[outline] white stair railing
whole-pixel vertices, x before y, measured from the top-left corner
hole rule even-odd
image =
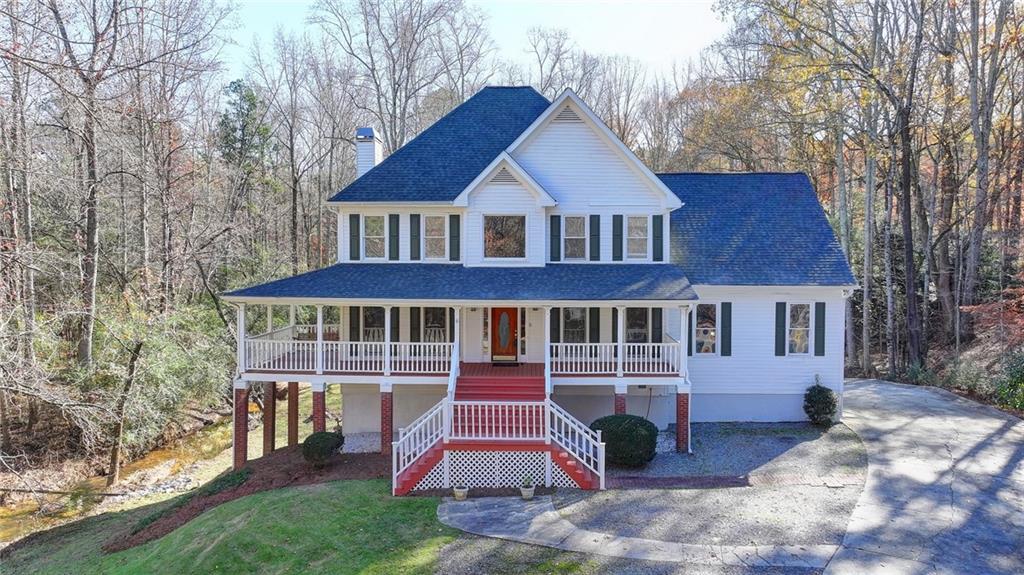
[[[531,441],[544,440],[546,436],[546,407],[543,401],[530,402],[518,401],[455,401],[450,403],[450,430],[448,437],[455,440],[518,441]]]
[[[600,431],[594,431],[571,415],[555,403],[548,399],[547,404],[550,439],[559,445],[574,457],[599,478],[600,490],[605,488],[605,445],[602,441]]]
[[[431,408],[416,421],[413,425],[406,428],[400,434],[400,440],[392,442],[393,493],[397,492],[398,482],[398,477],[444,437],[447,400],[442,400]]]

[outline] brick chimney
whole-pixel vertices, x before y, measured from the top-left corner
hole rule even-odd
[[[356,178],[360,177],[383,160],[383,148],[382,143],[376,136],[373,128],[369,127],[364,127],[356,129]]]

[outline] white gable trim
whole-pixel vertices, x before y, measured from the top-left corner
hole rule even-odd
[[[488,182],[501,168],[505,168],[515,176],[524,186],[529,191],[538,199],[540,206],[549,207],[557,205],[557,201],[516,162],[507,152],[503,151],[453,200],[452,205],[464,207],[468,206],[469,195],[480,186]]]
[[[677,196],[628,148],[621,141],[591,109],[588,105],[584,102],[570,89],[566,89],[506,150],[510,154],[527,143],[537,132],[563,110],[568,102],[581,113],[584,122],[589,123],[608,144],[625,160],[626,164],[639,174],[655,192],[662,194],[664,207],[673,210],[683,205]]]

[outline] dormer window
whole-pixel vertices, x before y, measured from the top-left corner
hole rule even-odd
[[[383,215],[363,216],[363,257],[366,259],[383,259],[385,256],[385,219]]]
[[[425,255],[427,259],[444,259],[446,256],[446,249],[447,245],[446,236],[446,217],[442,215],[428,215],[424,217],[424,233]]]
[[[648,237],[649,233],[648,220],[648,216],[629,216],[627,220],[627,257],[630,259],[647,259],[648,255]]]
[[[499,259],[522,259],[526,257],[526,217],[522,215],[484,215],[484,257]]]
[[[586,257],[586,217],[582,216],[564,216],[563,252],[565,260],[584,260]]]

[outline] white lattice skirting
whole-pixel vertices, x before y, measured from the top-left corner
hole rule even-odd
[[[578,485],[552,461],[550,451],[463,451],[453,450],[445,452],[445,457],[417,483],[414,490],[448,488],[454,485],[463,484],[470,488],[489,487],[520,487],[525,477],[530,476],[534,483],[540,485],[574,488]],[[449,484],[445,484],[445,465],[448,466]]]

